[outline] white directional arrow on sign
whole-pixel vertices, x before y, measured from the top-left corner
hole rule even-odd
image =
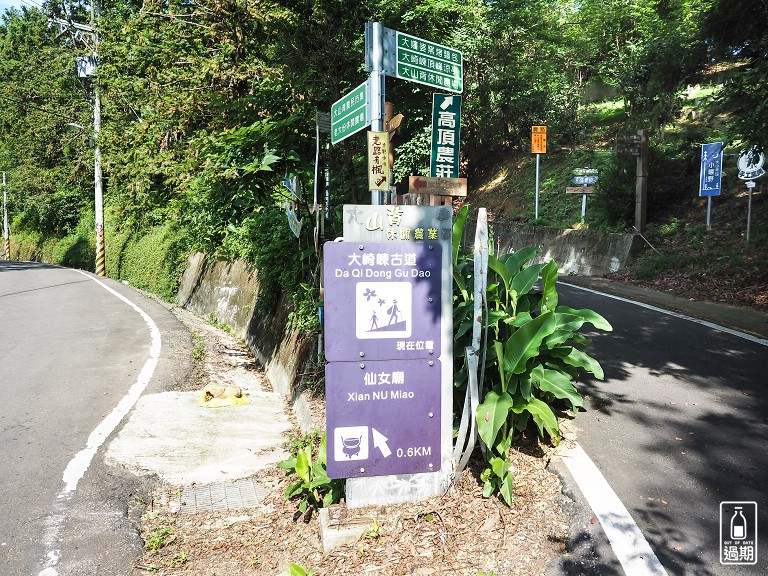
[[[385,458],[391,455],[391,451],[387,444],[387,438],[377,430],[375,428],[371,428],[372,433],[373,445],[374,447],[379,449]]]
[[[453,105],[454,96],[449,96],[444,99],[442,104],[439,107],[443,110],[449,109],[448,108]]]

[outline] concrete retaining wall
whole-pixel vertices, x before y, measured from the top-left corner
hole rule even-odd
[[[588,276],[599,276],[620,270],[632,261],[644,247],[642,239],[637,234],[617,233],[606,233],[587,230],[567,230],[538,226],[524,226],[513,224],[494,224],[493,229],[495,240],[501,253],[529,246],[541,248],[539,262],[546,262],[554,258],[561,274]]]
[[[286,329],[291,304],[282,298],[271,314],[259,314],[254,310],[259,291],[258,272],[242,261],[212,261],[203,253],[193,253],[189,258],[177,295],[179,303],[203,317],[215,316],[218,322],[230,325],[234,334],[245,342],[254,355],[263,366],[274,391],[280,393],[290,401],[302,429],[306,431],[322,427],[324,423],[313,421],[306,394],[300,384],[300,374],[317,345],[315,338],[304,338],[296,333],[289,333]]]
[[[178,302],[203,317],[215,316],[218,322],[229,324],[235,335],[244,340],[262,365],[275,391],[289,399],[301,426],[305,431],[322,427],[324,423],[313,421],[306,393],[300,384],[301,374],[317,347],[317,342],[286,330],[290,308],[290,302],[281,299],[273,313],[261,315],[253,310],[260,289],[257,272],[241,261],[230,262],[210,261],[202,252],[190,255],[177,296]],[[501,252],[532,246],[541,248],[540,262],[556,259],[561,273],[589,276],[600,275],[619,270],[632,260],[642,247],[642,240],[634,234],[609,234],[590,231],[565,230],[553,228],[495,224],[494,237]],[[470,223],[465,231],[474,237],[474,228]]]

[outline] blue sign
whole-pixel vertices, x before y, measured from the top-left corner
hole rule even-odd
[[[723,148],[723,142],[713,142],[715,143],[702,144],[699,194],[700,197],[709,196],[719,196],[721,192],[721,187]]]
[[[572,183],[579,185],[590,185],[596,183],[598,180],[598,176],[594,175],[588,175],[584,176],[576,176],[572,178]]]
[[[439,360],[417,360],[342,362],[333,362],[326,365],[327,472],[330,478],[347,478],[430,472],[437,472],[441,467],[441,364]]]

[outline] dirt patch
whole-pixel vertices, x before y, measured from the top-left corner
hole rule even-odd
[[[564,551],[569,525],[564,511],[566,502],[559,479],[546,468],[554,448],[540,444],[536,438],[517,443],[513,460],[515,472],[515,504],[510,508],[495,498],[483,499],[479,460],[474,462],[447,494],[418,503],[372,508],[360,511],[377,520],[355,544],[338,548],[326,555],[323,551],[318,513],[299,517],[296,502],[285,501],[284,472],[273,466],[253,477],[267,495],[256,507],[190,514],[172,504],[179,501],[183,486],[162,485],[139,524],[146,546],[144,555],[134,563],[132,575],[164,574],[248,576],[281,574],[291,562],[316,571],[318,575],[458,575],[477,576],[481,574],[533,576],[543,574],[549,561]],[[249,371],[256,370],[242,344],[230,334],[180,308],[173,311],[191,329],[199,346],[196,388],[217,378],[218,371],[235,367]]]
[[[514,507],[508,507],[495,498],[483,498],[476,467],[465,473],[458,484],[445,495],[418,503],[365,509],[360,511],[376,519],[376,524],[353,545],[343,546],[324,556],[317,513],[307,517],[296,516],[296,503],[284,500],[282,471],[270,470],[258,476],[260,484],[272,486],[269,495],[258,509],[188,515],[170,512],[167,508],[157,507],[144,517],[141,536],[150,544],[158,534],[167,533],[167,544],[153,551],[149,549],[135,564],[134,574],[244,575],[280,574],[292,562],[317,571],[317,575],[472,575],[485,574],[530,576],[544,573],[547,563],[564,551],[569,522],[564,512],[565,501],[558,478],[546,470],[549,449],[534,444],[517,450],[514,460],[516,470]],[[170,497],[175,488],[167,485],[164,489]]]

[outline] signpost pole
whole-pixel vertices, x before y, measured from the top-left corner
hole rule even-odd
[[[539,201],[540,179],[540,156],[541,156],[538,152],[536,155],[536,172],[535,195],[535,221],[538,221],[539,217]]]
[[[647,188],[648,166],[648,129],[643,129],[636,132],[640,138],[640,153],[637,159],[636,168],[636,195],[635,218],[635,227],[641,235],[645,232],[647,221]]]
[[[582,197],[581,222],[583,223],[585,222],[587,195],[588,194],[584,193],[583,192]],[[586,182],[583,186],[585,189],[587,186]]]
[[[750,238],[751,223],[752,201],[752,194],[754,186],[754,182],[748,182],[747,185],[749,190],[748,203],[747,225],[746,234],[746,243],[749,244]]]
[[[372,40],[372,70],[370,74],[370,81],[371,115],[372,119],[371,130],[375,132],[382,132],[383,130],[385,111],[385,82],[384,59],[383,32],[383,25],[379,22],[375,22],[371,24]],[[382,192],[378,190],[371,190],[371,205],[378,205],[382,204]]]
[[[5,260],[10,260],[9,228],[8,225],[7,200],[6,179],[6,173],[4,170],[2,174],[3,198],[3,248]]]
[[[711,230],[711,218],[712,200],[712,196],[708,196],[707,208],[706,221],[706,227],[708,231]]]

